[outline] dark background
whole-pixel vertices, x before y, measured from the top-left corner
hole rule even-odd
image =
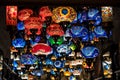
[[[10,5],[8,4],[13,5],[17,5],[15,4],[20,5],[32,5],[30,6],[35,5],[40,5],[38,6],[43,5],[58,5],[56,6],[63,5],[73,5],[75,6],[78,5],[76,6],[80,5],[89,6],[87,5],[92,6],[104,5],[105,7],[105,5],[108,6],[106,5],[110,6],[108,5],[115,6],[119,6],[120,2],[120,0],[0,0],[1,3],[0,4],[3,5]]]

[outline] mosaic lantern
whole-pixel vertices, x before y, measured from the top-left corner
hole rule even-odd
[[[41,75],[42,77],[43,71],[41,70],[33,70],[31,73],[32,75],[40,77]]]
[[[18,10],[17,6],[6,6],[6,23],[7,25],[11,25],[16,26],[17,24],[17,8]]]
[[[102,20],[103,22],[107,22],[112,21],[113,15],[112,7],[108,6],[103,6],[102,8],[101,6],[102,16]]]
[[[93,20],[94,22],[94,26],[98,25],[102,22],[102,18],[100,14],[99,10],[95,9],[89,9],[88,12],[88,20]]]
[[[31,65],[35,64],[38,60],[37,57],[33,56],[35,55],[29,54],[23,54],[20,58],[20,62],[25,65]]]
[[[24,48],[24,47],[26,44],[25,40],[22,38],[17,38],[12,41],[12,45],[16,48]]]
[[[86,11],[82,11],[84,12],[78,12],[76,18],[71,22],[74,23],[81,23],[86,22],[88,17],[86,16],[88,16]]]
[[[17,29],[20,30],[24,30],[25,28],[24,26],[24,22],[19,22],[17,25]]]
[[[47,34],[49,34],[51,36],[58,35],[59,36],[63,36],[64,34],[64,32],[62,28],[59,24],[51,24],[51,25],[47,27],[47,32],[46,30]]]
[[[30,9],[22,9],[24,10],[20,10],[18,13],[18,19],[21,21],[23,21],[29,18],[33,13],[34,12]]]
[[[48,45],[43,43],[39,43],[32,46],[32,54],[37,55],[47,55],[52,54],[52,48]]]
[[[97,38],[98,38],[102,37],[107,38],[107,34],[106,31],[101,27],[103,26],[98,26],[96,27],[95,27],[94,31]]]
[[[41,19],[37,17],[29,17],[28,19],[24,21],[25,31],[26,34],[28,35],[33,34],[31,32],[32,28],[33,30],[36,29],[36,31],[37,29],[36,34],[39,35],[41,34],[42,24]]]
[[[72,48],[68,48],[70,47],[66,44],[62,44],[57,47],[57,52],[62,55],[66,55],[70,54],[72,50],[70,49]]]
[[[70,29],[70,33],[71,33],[73,37],[83,37],[87,35],[88,33],[88,32],[87,28],[86,28],[82,26],[74,26]]]
[[[54,66],[57,68],[61,68],[64,67],[64,62],[62,61],[58,61],[58,60],[54,62]]]
[[[86,58],[96,58],[94,57],[98,56],[99,52],[99,49],[93,46],[87,46],[83,48],[82,47],[81,53],[82,51],[82,56]]]
[[[41,19],[43,22],[46,21],[47,16],[48,17],[51,17],[52,16],[52,12],[50,10],[48,6],[44,6],[42,7],[41,7],[39,11],[39,15],[41,18]]]
[[[63,21],[67,21],[71,22],[76,18],[77,14],[75,10],[71,7],[59,7],[55,8],[53,11],[52,10],[53,14],[52,18],[54,22],[58,23]]]
[[[51,45],[60,45],[64,42],[63,37],[55,36],[53,36],[49,38],[48,41],[50,44]]]
[[[49,59],[46,59],[45,61],[46,65],[53,65],[53,61]]]

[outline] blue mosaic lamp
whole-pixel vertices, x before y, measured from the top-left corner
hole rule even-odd
[[[25,28],[24,26],[24,22],[19,22],[17,25],[17,29],[20,30],[24,30]]]
[[[25,65],[31,65],[35,64],[38,60],[37,57],[33,56],[35,55],[29,54],[23,54],[20,58],[20,62]]]
[[[92,20],[95,21],[94,26],[98,25],[102,22],[102,18],[100,14],[99,10],[95,9],[89,9],[88,12],[88,20]]]
[[[74,37],[83,37],[87,35],[88,33],[88,32],[87,28],[86,28],[82,26],[72,26],[71,30],[70,28],[70,32],[73,38]]]
[[[67,44],[62,44],[57,47],[57,52],[62,55],[62,54],[66,55],[70,54],[72,50],[71,50]]]
[[[24,48],[24,47],[26,44],[25,40],[22,38],[17,38],[13,40],[12,41],[12,45],[16,48]]]
[[[31,73],[32,75],[37,76],[39,77],[43,75],[43,71],[41,70],[33,70]]]
[[[103,26],[98,26],[96,27],[95,27],[94,31],[97,38],[98,38],[102,37],[107,38],[107,34],[106,31],[101,27]]]
[[[99,52],[99,49],[93,46],[87,46],[83,48],[82,47],[81,53],[82,51],[82,56],[86,58],[96,58],[94,57],[98,56]]]
[[[54,66],[57,68],[63,68],[64,66],[64,61],[60,61],[58,60],[54,62]]]

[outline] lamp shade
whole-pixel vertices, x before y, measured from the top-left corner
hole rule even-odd
[[[52,12],[53,12],[53,14],[52,18],[54,22],[58,23],[63,21],[67,21],[71,22],[76,18],[77,14],[75,10],[71,7],[67,6],[69,7],[59,7],[55,8]]]
[[[12,41],[12,45],[16,48],[24,48],[24,47],[26,44],[25,40],[22,38],[17,38],[13,40]]]
[[[33,56],[35,55],[29,54],[23,54],[22,56],[21,54],[20,60],[22,64],[27,65],[32,65],[37,62],[37,57]]]
[[[93,46],[87,46],[83,48],[82,47],[81,53],[82,51],[82,56],[86,58],[96,58],[94,57],[98,56],[99,52],[99,49]]]
[[[51,36],[58,35],[59,36],[63,36],[64,34],[64,32],[62,28],[59,24],[51,24],[51,25],[47,27],[47,34],[49,34]]]
[[[21,21],[23,21],[29,18],[31,14],[32,16],[33,12],[31,9],[23,9],[19,11],[18,14],[18,19]]]
[[[32,46],[32,54],[37,55],[48,55],[52,53],[52,48],[48,45],[44,43],[39,43]]]

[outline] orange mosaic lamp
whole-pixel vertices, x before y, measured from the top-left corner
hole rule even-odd
[[[47,27],[47,34],[49,34],[51,36],[58,35],[59,36],[63,36],[64,34],[64,32],[62,28],[59,24],[51,24],[51,25]]]
[[[17,6],[6,6],[6,25],[11,25],[16,26],[17,24],[17,8],[18,10]]]
[[[43,23],[46,19],[46,17],[48,17],[52,16],[52,13],[48,6],[44,6],[40,8],[39,13],[40,18],[41,16],[41,21],[43,21]]]
[[[24,21],[25,26],[24,24],[25,28],[25,33],[28,35],[32,34],[30,30],[33,29],[37,29],[37,30],[36,34],[39,35],[41,34],[42,24],[41,19],[37,17],[29,17],[28,19]]]
[[[33,12],[31,9],[22,9],[24,10],[20,10],[18,13],[18,19],[21,21],[23,21],[29,18],[31,14],[32,16]]]

